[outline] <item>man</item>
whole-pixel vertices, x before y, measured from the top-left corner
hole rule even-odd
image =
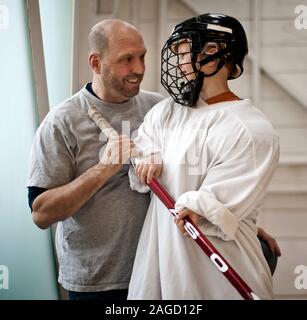
[[[222,255],[261,299],[272,299],[272,278],[258,239],[256,221],[266,189],[278,162],[279,152],[279,139],[268,120],[248,99],[241,100],[228,88],[228,80],[239,77],[243,71],[243,62],[248,50],[246,35],[242,26],[235,18],[225,15],[208,13],[185,21],[177,25],[162,50],[162,83],[172,97],[161,102],[148,112],[134,142],[144,153],[144,159],[137,165],[136,172],[143,184],[157,176],[176,201],[177,216],[175,220],[179,230],[173,226],[172,216],[156,196],[152,197],[140,238],[129,288],[129,299],[241,299],[238,292],[194,243],[180,234],[188,235],[183,226],[183,218],[188,217],[198,226]],[[139,185],[135,182],[131,188],[138,189]],[[150,162],[160,158],[163,162],[163,169],[160,161]]]
[[[140,86],[145,70],[144,60],[146,51],[141,35],[133,26],[123,21],[111,19],[99,23],[93,27],[89,35],[89,64],[93,71],[93,82],[88,84],[79,92],[50,111],[38,129],[31,152],[29,185],[29,203],[32,209],[33,220],[38,227],[44,229],[57,222],[56,245],[59,267],[59,281],[68,292],[71,299],[126,299],[129,282],[138,239],[149,202],[149,195],[131,191],[127,174],[129,166],[127,160],[134,155],[133,144],[128,136],[123,135],[107,141],[87,114],[89,106],[95,106],[119,133],[129,134],[138,128],[148,110],[163,98],[160,94],[140,91]],[[128,130],[123,126],[128,124]]]

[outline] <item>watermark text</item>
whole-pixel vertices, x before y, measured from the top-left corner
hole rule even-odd
[[[297,6],[296,6],[294,11],[297,16],[296,17],[294,23],[296,29],[298,30],[307,29],[307,6],[305,5],[299,5]]]
[[[295,280],[294,284],[296,289],[300,290],[305,289],[307,289],[307,266],[302,265],[298,265],[294,270],[295,274],[299,274],[298,275],[295,279]]]
[[[9,271],[8,267],[4,265],[0,265],[0,290],[3,289],[8,290],[9,288]]]

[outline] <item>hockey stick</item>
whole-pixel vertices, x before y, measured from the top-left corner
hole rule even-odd
[[[198,227],[193,223],[189,217],[183,219],[184,223],[184,227],[187,232],[214,264],[224,275],[237,290],[245,300],[260,300],[258,296],[254,293],[246,283],[222,256],[206,237]],[[175,201],[159,182],[154,177],[148,185],[153,192],[161,201],[165,205],[172,215],[176,217],[177,213],[175,210]],[[113,135],[117,135],[118,134],[114,128],[106,121],[98,110],[94,107],[89,107],[88,114],[89,116],[108,138]]]

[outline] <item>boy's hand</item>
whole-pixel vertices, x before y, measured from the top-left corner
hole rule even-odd
[[[174,221],[181,232],[184,236],[186,236],[190,237],[190,236],[184,227],[184,223],[183,219],[188,216],[197,227],[198,223],[200,217],[201,216],[196,213],[186,208],[179,212]]]
[[[136,166],[136,174],[140,180],[142,184],[149,184],[152,178],[157,178],[161,175],[162,169],[162,160],[159,154],[155,153],[157,154],[152,154],[149,156],[139,161],[139,162]]]

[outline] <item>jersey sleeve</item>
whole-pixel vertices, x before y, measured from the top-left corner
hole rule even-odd
[[[142,158],[145,158],[152,154],[157,154],[157,158],[161,161],[161,151],[162,147],[161,138],[161,120],[160,107],[161,103],[157,105],[147,113],[142,124],[141,125],[138,130],[138,134],[134,140],[136,147],[140,152],[142,156],[139,160],[142,160]],[[130,168],[129,173],[130,186],[132,190],[135,190],[142,193],[149,192],[150,188],[147,186],[142,185],[135,173],[133,168]]]
[[[265,193],[266,188],[271,178],[278,161],[279,153],[279,144],[277,135],[260,134],[252,135],[243,127],[240,126],[231,128],[229,133],[214,137],[209,145],[210,151],[214,155],[212,160],[208,167],[205,177],[199,189],[195,191],[189,191],[181,195],[176,202],[176,209],[180,211],[184,208],[188,208],[202,216],[218,227],[219,232],[218,236],[225,240],[230,240],[235,238],[236,231],[239,226],[240,222],[247,218],[251,213],[255,209],[260,205]]]

